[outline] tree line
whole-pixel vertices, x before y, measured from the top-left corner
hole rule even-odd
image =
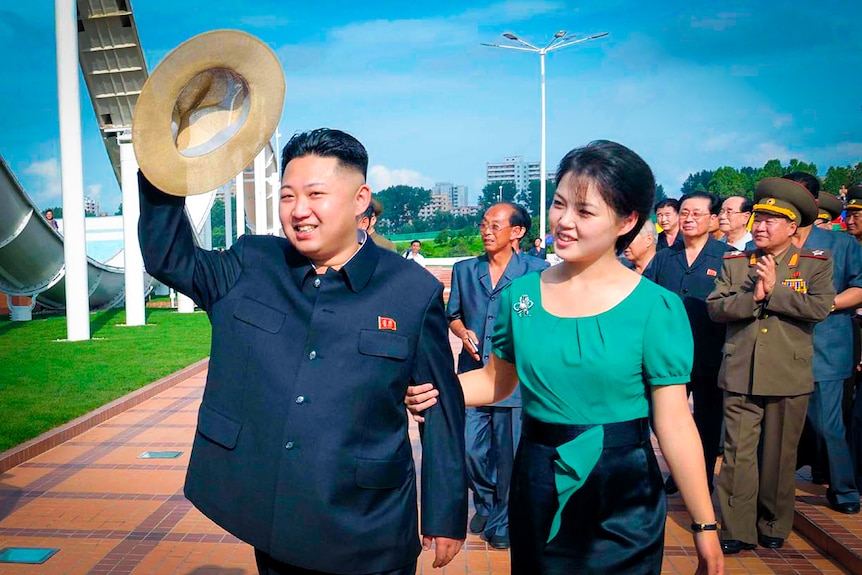
[[[817,164],[791,159],[786,166],[779,159],[770,159],[760,168],[746,166],[739,168],[725,166],[712,170],[703,170],[689,175],[682,185],[680,191],[682,195],[695,191],[706,191],[714,193],[721,197],[727,197],[733,195],[743,195],[752,199],[756,184],[764,178],[781,177],[792,172],[805,172],[820,178],[822,189],[836,195],[842,186],[848,187],[862,183],[862,161],[852,166],[833,166],[828,168],[824,176],[819,176]]]

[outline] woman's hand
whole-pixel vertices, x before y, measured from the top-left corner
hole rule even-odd
[[[408,386],[404,402],[413,419],[418,423],[424,422],[424,418],[421,414],[427,409],[435,405],[438,401],[439,391],[430,383],[426,383],[414,386]]]
[[[724,575],[724,557],[721,548],[717,531],[694,532],[693,536],[698,558],[698,566],[695,575]]]

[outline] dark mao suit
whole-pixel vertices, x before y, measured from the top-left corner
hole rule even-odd
[[[708,484],[712,487],[723,418],[723,393],[717,383],[726,331],[725,324],[712,321],[707,311],[706,298],[714,290],[717,277],[722,270],[724,253],[733,249],[723,243],[708,236],[707,242],[692,264],[688,264],[684,244],[675,242],[672,246],[657,253],[643,275],[682,298],[691,326],[694,343],[693,367],[689,389],[694,401],[694,419],[700,435],[705,458]]]
[[[309,262],[284,238],[245,235],[227,252],[211,252],[194,247],[190,226],[183,212],[183,199],[161,194],[141,176],[140,237],[146,268],[153,276],[189,296],[208,313],[212,324],[211,360],[185,486],[186,497],[206,515],[233,534],[281,562],[311,570],[342,574],[384,572],[411,564],[420,552],[415,473],[403,400],[409,383],[431,381],[440,391],[440,403],[427,412],[423,433],[422,498],[422,533],[459,539],[466,534],[466,474],[464,468],[464,406],[449,347],[441,284],[425,270],[366,240],[352,259],[339,270],[317,275]]]

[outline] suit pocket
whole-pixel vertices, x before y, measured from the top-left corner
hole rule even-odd
[[[402,486],[405,482],[412,468],[412,459],[381,460],[357,459],[356,476],[355,480],[358,487],[369,489],[392,489]]]
[[[269,333],[274,334],[279,332],[285,319],[286,314],[267,305],[252,299],[243,297],[240,300],[234,312],[234,318]]]
[[[813,346],[804,346],[794,350],[794,359],[803,361],[807,363],[811,362],[813,358]]]
[[[376,356],[394,359],[403,361],[407,358],[409,351],[408,341],[407,337],[392,333],[369,330],[361,330],[359,340],[359,352],[364,355]]]
[[[242,424],[210,408],[205,405],[201,405],[198,420],[197,431],[206,438],[228,449],[234,449],[237,443],[238,437]]]

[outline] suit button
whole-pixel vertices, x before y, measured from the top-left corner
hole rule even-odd
[[[288,441],[285,446],[285,449],[290,450],[292,450],[294,447],[294,442],[290,441]]]
[[[764,319],[766,319],[770,316],[767,314],[766,314],[762,315],[763,320]]]
[[[297,404],[301,404],[305,402],[305,397],[302,395],[300,395],[295,398],[295,403]]]
[[[316,288],[318,288],[320,286],[321,282],[322,281],[318,278],[315,278],[313,282],[313,286]]]
[[[688,293],[688,289],[682,289],[681,292],[682,294],[686,294]]]
[[[491,301],[495,301],[496,300],[496,296],[492,296],[490,299]]]
[[[766,334],[768,332],[768,328],[763,328],[760,330],[762,334]]]
[[[312,350],[309,354],[308,356],[309,360],[314,360],[316,357],[317,356],[316,351]]]

